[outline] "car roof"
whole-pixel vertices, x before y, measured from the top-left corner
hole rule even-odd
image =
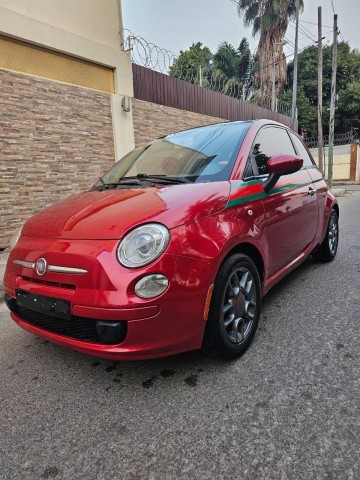
[[[191,127],[187,129],[181,130],[164,135],[158,138],[160,139],[165,138],[173,133],[177,133],[184,132],[200,128],[212,127],[239,124],[246,123],[250,125],[251,124],[259,126],[259,127],[267,125],[275,125],[279,126],[284,127],[291,130],[288,126],[282,123],[273,120],[267,119],[247,119],[249,120],[226,121],[212,124],[208,124]]]

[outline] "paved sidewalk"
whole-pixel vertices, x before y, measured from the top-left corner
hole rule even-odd
[[[335,182],[331,190],[336,197],[341,197],[347,194],[355,194],[360,192],[360,183],[353,183],[339,182]]]
[[[360,183],[346,183],[336,182],[335,184],[334,182],[332,189],[331,189],[335,196],[340,197],[340,196],[344,196],[346,194],[352,194],[360,192]]]
[[[336,182],[333,184],[333,188],[343,188],[347,190],[345,191],[360,191],[360,183],[358,182],[352,182],[354,183],[347,182],[349,183],[343,182]]]

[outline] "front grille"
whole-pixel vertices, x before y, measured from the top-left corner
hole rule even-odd
[[[72,284],[61,283],[57,282],[53,282],[35,278],[30,277],[26,276],[20,276],[21,279],[27,282],[29,282],[43,285],[56,287],[66,289],[75,290],[76,286]]]
[[[36,312],[14,304],[10,309],[19,317],[26,322],[39,328],[47,331],[75,339],[87,342],[106,344],[115,344],[120,343],[119,339],[113,342],[104,342],[100,341],[97,331],[96,324],[97,320],[89,318],[74,316],[69,320],[62,319]],[[121,322],[123,325],[123,337],[121,341],[125,339],[126,333],[126,322]]]

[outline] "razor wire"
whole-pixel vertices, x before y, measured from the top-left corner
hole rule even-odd
[[[169,50],[159,47],[153,43],[149,42],[141,36],[135,35],[128,29],[123,29],[121,32],[121,45],[123,50],[129,54],[133,63],[159,72],[167,74],[172,64],[177,58],[175,54]]]
[[[272,103],[271,97],[259,95],[253,95],[248,78],[242,82],[236,77],[229,78],[220,70],[211,67],[205,67],[192,63],[189,60],[183,61],[171,51],[160,47],[141,36],[135,35],[128,29],[123,29],[121,33],[121,44],[124,51],[129,54],[132,62],[137,65],[145,67],[158,72],[175,77],[182,80],[225,95],[234,98],[248,101],[266,109],[271,110]],[[278,113],[291,116],[291,104],[277,99],[275,109]]]

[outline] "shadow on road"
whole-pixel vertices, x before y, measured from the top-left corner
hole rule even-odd
[[[32,368],[40,373],[36,374],[38,381],[46,381],[47,375],[66,378],[70,381],[75,376],[80,384],[91,383],[92,387],[103,393],[113,391],[123,388],[140,388],[149,389],[156,387],[175,389],[181,384],[188,387],[196,387],[199,380],[206,375],[212,377],[223,373],[227,374],[258,362],[259,353],[257,351],[261,342],[256,342],[260,335],[261,325],[260,320],[260,328],[253,344],[245,355],[236,361],[228,362],[219,359],[206,356],[199,351],[189,352],[169,357],[154,360],[136,361],[111,361],[84,355],[52,344],[39,338],[31,336],[24,339],[24,360],[27,364],[32,363]],[[317,267],[311,257],[273,288],[265,297],[263,303],[263,317],[270,314],[274,304],[281,304],[289,291],[296,294],[300,282],[304,282],[311,270]],[[276,320],[271,317],[271,321]]]

